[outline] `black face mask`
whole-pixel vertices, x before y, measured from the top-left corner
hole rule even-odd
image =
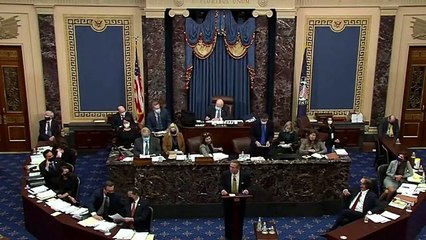
[[[47,117],[43,118],[47,121],[52,119],[50,117]]]
[[[171,134],[174,135],[178,132],[176,131],[170,131]]]
[[[134,202],[134,199],[132,197],[128,197],[129,202]]]
[[[106,193],[106,196],[110,198],[115,194],[113,193]]]

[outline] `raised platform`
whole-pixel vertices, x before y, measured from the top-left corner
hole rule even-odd
[[[277,160],[261,162],[242,162],[242,170],[250,174],[252,181],[251,193],[255,196],[248,201],[247,216],[310,216],[335,213],[339,209],[342,189],[347,187],[351,158],[330,161],[326,160]],[[156,208],[156,217],[164,218],[173,217],[220,217],[222,213],[221,202],[219,196],[219,180],[221,173],[229,168],[229,161],[217,162],[207,166],[184,161],[167,161],[149,166],[135,167],[131,163],[116,161],[117,154],[112,153],[107,161],[110,179],[115,182],[117,191],[124,192],[131,187],[135,186],[142,190],[144,195]]]

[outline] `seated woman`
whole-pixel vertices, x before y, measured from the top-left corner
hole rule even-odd
[[[395,193],[398,188],[402,183],[407,181],[407,178],[413,175],[413,170],[411,165],[409,161],[407,161],[408,157],[407,153],[403,152],[398,155],[396,160],[391,161],[388,167],[386,172],[386,176],[383,182],[383,187],[384,185],[385,190],[381,196],[380,195],[380,200],[384,200],[391,201]]]
[[[77,151],[68,147],[68,144],[65,138],[61,136],[59,136],[55,138],[54,143],[52,150],[52,151],[57,159],[61,159],[62,160],[66,163],[68,163],[75,167],[77,156]]]
[[[63,165],[62,167],[61,165],[61,175],[59,176],[58,183],[57,197],[58,197],[63,200],[74,204],[77,203],[76,196],[77,192],[78,182],[77,176],[73,173],[72,174],[72,170],[71,166],[67,165]]]
[[[203,156],[210,156],[208,155],[216,152],[223,151],[223,148],[219,147],[214,147],[212,141],[212,137],[211,139],[210,133],[204,133],[202,136],[202,143],[199,148],[200,152]]]
[[[167,155],[169,151],[173,151],[176,150],[181,151],[185,153],[185,141],[182,133],[180,133],[178,128],[176,124],[175,123],[171,123],[168,128],[162,140],[162,146],[163,150]]]
[[[140,134],[137,128],[131,126],[131,120],[127,118],[123,118],[123,127],[118,128],[117,131],[117,136],[116,145],[118,146],[122,146],[127,149],[129,149],[133,147],[134,142],[136,138],[140,137]]]
[[[299,149],[299,153],[303,155],[316,153],[323,154],[327,153],[327,150],[324,143],[317,138],[317,131],[313,129],[311,130],[310,130],[307,138],[306,139],[302,139],[301,145]]]
[[[279,145],[276,149],[276,153],[284,153],[282,154],[291,153],[295,153],[297,149],[296,150],[295,146],[298,141],[298,137],[295,130],[294,129],[293,123],[291,121],[287,121],[284,126],[281,132],[280,132],[276,141],[277,141]],[[282,146],[285,144],[287,146]]]
[[[325,142],[326,147],[328,151],[328,152],[332,152],[333,146],[338,147],[339,143],[340,145],[340,141],[335,135],[335,127],[334,127],[332,118],[328,118],[327,122],[327,126],[325,132],[329,133],[328,137]]]

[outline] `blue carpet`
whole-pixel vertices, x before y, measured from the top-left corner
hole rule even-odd
[[[0,192],[2,195],[0,198],[0,233],[11,239],[15,239],[22,240],[35,238],[25,230],[20,191],[21,171],[24,159],[28,156],[25,154],[4,154],[0,156]],[[215,240],[223,238],[223,219],[217,218],[215,219],[164,219],[154,220],[153,230],[158,240],[186,240],[190,239],[199,240]],[[292,217],[270,218],[264,219],[268,221],[275,221],[281,239],[320,239],[319,234],[330,228],[335,219],[335,216],[326,215],[319,217]],[[108,176],[108,171],[105,164],[108,153],[105,149],[94,154],[80,154],[78,157],[76,171],[81,179],[80,199],[83,205],[87,203],[92,192],[97,188],[101,186],[103,181],[107,180]],[[355,153],[351,154],[352,160],[349,182],[349,186],[353,187],[357,187],[362,176],[376,177],[376,172],[374,166],[375,153]],[[247,218],[244,225],[245,239],[249,240],[254,239],[252,225],[252,223],[258,219]],[[426,160],[426,150],[416,150],[416,155]],[[424,228],[416,239],[426,239],[426,232]]]

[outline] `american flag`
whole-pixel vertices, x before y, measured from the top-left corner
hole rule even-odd
[[[306,47],[305,49],[302,64],[302,68],[300,80],[299,92],[298,107],[298,111],[297,116],[299,117],[306,116],[307,108],[308,95],[307,80],[307,66],[306,51]]]
[[[143,91],[142,80],[138,59],[137,50],[136,48],[135,63],[135,70],[134,89],[134,94],[135,102],[138,118],[138,123],[142,122],[144,117],[143,106]]]

